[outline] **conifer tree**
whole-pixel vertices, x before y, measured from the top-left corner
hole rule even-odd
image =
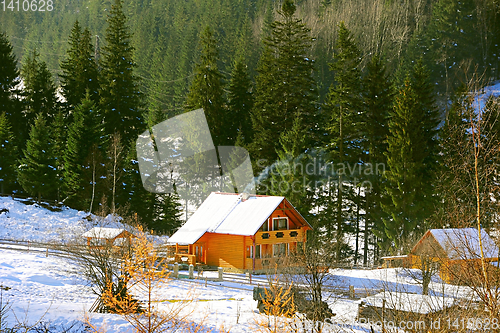
[[[252,138],[250,114],[253,106],[253,96],[251,90],[251,81],[249,77],[246,64],[242,56],[235,61],[228,89],[228,106],[229,110],[226,125],[230,131],[228,136],[233,143],[236,142],[238,135],[241,135],[245,143],[248,144]]]
[[[198,108],[203,108],[205,113],[215,146],[227,145],[232,140],[228,138],[227,123],[227,108],[224,96],[223,85],[222,81],[223,77],[218,68],[217,62],[219,59],[219,53],[216,40],[211,29],[207,26],[200,36],[200,44],[201,50],[200,61],[196,65],[194,70],[195,76],[189,90],[186,103],[186,110],[191,111]]]
[[[69,48],[67,52],[67,58],[63,60],[60,66],[62,71],[61,80],[62,93],[66,100],[65,104],[69,108],[73,108],[80,103],[88,91],[92,99],[95,103],[99,103],[99,94],[98,71],[97,63],[94,58],[94,48],[91,42],[91,34],[86,27],[83,31],[78,20],[76,20],[69,36]]]
[[[353,180],[356,175],[352,174],[347,175],[345,170],[351,170],[346,167],[358,164],[361,153],[361,144],[363,136],[363,109],[361,101],[362,83],[360,66],[361,62],[361,54],[350,32],[341,21],[335,47],[334,62],[330,64],[330,68],[334,73],[335,82],[331,85],[327,100],[328,129],[330,141],[328,144],[331,155],[331,163],[339,167],[337,174],[333,177],[337,177],[334,196],[335,200],[331,225],[327,226],[330,236],[335,235],[335,240],[338,246],[336,258],[340,259],[342,239],[348,225],[346,205],[353,205],[348,203],[350,199],[347,195],[350,187],[346,186],[346,182]],[[329,190],[330,195],[334,194]]]
[[[270,34],[263,39],[264,48],[258,65],[255,92],[255,102],[251,117],[254,136],[253,142],[250,148],[254,161],[261,159],[265,160],[265,164],[259,163],[260,166],[270,165],[278,158],[279,140],[282,133],[291,129],[295,118],[299,117],[302,125],[308,134],[303,149],[311,145],[316,139],[317,120],[315,102],[317,98],[316,93],[316,85],[313,78],[314,64],[309,55],[312,43],[309,30],[302,21],[295,16],[296,7],[291,0],[285,0],[280,11],[281,20],[272,22],[269,28]]]
[[[395,99],[395,105],[390,115],[387,157],[387,165],[389,169],[386,173],[387,182],[385,188],[386,192],[390,198],[390,202],[385,203],[381,206],[390,217],[384,218],[385,230],[385,235],[399,247],[410,237],[429,226],[429,217],[435,207],[435,183],[438,158],[437,129],[438,124],[437,109],[432,105],[433,97],[428,82],[428,73],[420,62],[415,65],[412,76],[408,75],[404,85]]]
[[[39,113],[34,123],[31,128],[30,135],[24,151],[24,157],[20,160],[18,174],[18,181],[27,193],[37,198],[39,203],[42,197],[49,198],[54,198],[55,191],[57,190],[57,170],[55,167],[56,159],[53,153],[53,147],[50,141],[50,131],[46,119],[42,113]]]
[[[69,203],[80,205],[76,208],[82,209],[86,198],[82,194],[88,192],[86,188],[92,181],[84,177],[84,170],[90,167],[88,164],[88,158],[91,153],[92,146],[100,146],[100,127],[98,115],[99,111],[96,105],[91,99],[90,95],[87,93],[81,103],[74,108],[73,115],[73,120],[68,129],[67,141],[66,148],[63,155],[64,169],[63,175],[64,183],[64,191]]]
[[[14,136],[9,122],[5,112],[0,115],[0,193],[8,193],[15,188],[16,178],[16,164],[17,159],[16,152],[16,148],[14,144]]]
[[[149,228],[161,234],[166,234],[170,236],[182,226],[182,220],[180,219],[182,215],[182,206],[178,194],[174,192],[165,194],[156,195],[155,206],[155,210],[153,218],[148,225]]]
[[[138,80],[134,73],[134,69],[136,65],[133,59],[134,48],[131,44],[131,35],[126,23],[126,18],[123,12],[122,4],[122,0],[114,0],[112,7],[107,19],[108,26],[106,29],[105,40],[106,44],[102,49],[100,92],[101,99],[100,103],[100,107],[103,112],[104,116],[105,131],[107,135],[120,134],[122,142],[129,142],[136,139],[138,134],[143,128],[143,121],[140,108],[141,104],[141,96],[138,86]]]
[[[363,264],[367,266],[369,237],[373,232],[377,237],[383,241],[386,239],[384,232],[384,226],[382,222],[382,217],[384,213],[381,207],[381,202],[385,199],[383,196],[383,189],[384,173],[386,165],[387,137],[389,133],[388,126],[388,118],[393,106],[393,100],[394,96],[392,83],[379,56],[373,55],[367,66],[366,74],[363,79],[363,98],[364,110],[363,133],[363,149],[367,154],[363,161],[365,165],[362,179],[368,182],[370,188],[365,189],[365,220],[364,239]]]
[[[279,139],[281,148],[277,152],[279,158],[278,163],[274,164],[271,173],[270,182],[266,183],[269,188],[269,194],[281,196],[285,196],[304,217],[308,218],[310,214],[309,212],[313,202],[313,194],[312,189],[307,186],[309,182],[308,176],[315,176],[313,175],[308,175],[302,167],[309,164],[308,155],[303,154],[302,148],[307,138],[307,133],[301,123],[300,117],[296,117],[291,129],[282,133]]]
[[[14,89],[19,83],[19,72],[17,68],[17,63],[12,46],[4,33],[0,33],[0,112],[5,112],[8,120],[13,127],[12,130],[16,133],[21,133],[21,131],[26,131],[26,127],[20,102],[15,95],[19,92]],[[18,140],[16,142],[17,144],[21,143],[19,136],[17,136]]]
[[[29,130],[34,123],[35,118],[42,112],[49,120],[57,114],[59,106],[56,95],[56,88],[51,74],[45,62],[39,60],[39,54],[36,49],[26,57],[20,72],[24,82],[24,88],[22,93],[24,105],[26,122]],[[25,136],[25,132],[20,134]]]

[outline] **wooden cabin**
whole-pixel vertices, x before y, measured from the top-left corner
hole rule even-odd
[[[408,254],[408,266],[414,268],[420,268],[422,258],[426,258],[439,266],[439,272],[441,279],[447,283],[461,283],[460,281],[464,279],[469,280],[481,270],[481,253],[479,243],[478,230],[475,228],[464,228],[460,229],[429,229]],[[481,234],[484,256],[488,263],[494,263],[498,262],[499,250],[496,244],[490,237],[486,231],[482,229]],[[492,270],[494,265],[488,265]]]
[[[456,313],[460,308],[457,299],[449,297],[424,295],[398,292],[394,291],[386,291],[361,299],[358,304],[358,313],[357,318],[358,322],[382,326],[382,322],[386,325],[386,329],[398,331],[394,328],[406,329],[409,331],[424,332],[435,332],[432,328],[432,324],[441,318],[441,328],[446,320],[451,317],[456,318]],[[410,326],[401,327],[401,324]]]
[[[307,230],[313,229],[308,223],[286,198],[278,196],[270,196],[214,192],[210,194],[198,209],[191,217],[168,241],[169,245],[175,247],[175,261],[183,261],[187,263],[221,267],[232,270],[257,272],[274,268],[275,261],[300,247],[305,247]]]
[[[131,238],[135,238],[136,236],[124,229],[116,228],[111,228],[95,227],[81,235],[87,239],[87,245],[90,247],[103,247],[126,246],[130,246]]]

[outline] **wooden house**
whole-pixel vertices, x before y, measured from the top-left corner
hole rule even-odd
[[[408,266],[414,268],[420,268],[422,260],[429,260],[439,267],[439,272],[441,279],[447,283],[459,283],[463,279],[471,279],[474,270],[479,270],[481,266],[481,250],[479,244],[478,230],[475,228],[464,228],[460,229],[434,229],[428,230],[412,249],[408,256]],[[481,234],[484,256],[487,262],[492,263],[498,262],[499,253],[499,249],[495,243],[490,237],[486,231],[482,229]]]
[[[305,246],[307,231],[312,228],[308,223],[286,198],[278,196],[270,196],[214,192],[210,194],[198,209],[191,217],[168,241],[169,245],[175,247],[175,255],[176,261],[184,261],[188,263],[220,267],[233,270],[258,272],[273,267],[275,260],[286,255],[300,246]]]
[[[87,239],[87,245],[90,247],[102,247],[125,246],[129,246],[132,238],[137,237],[125,229],[117,228],[111,228],[95,227],[81,235]]]

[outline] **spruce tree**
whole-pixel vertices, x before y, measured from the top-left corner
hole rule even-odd
[[[351,187],[345,185],[360,175],[346,174],[349,168],[358,164],[361,153],[361,146],[363,135],[363,106],[361,101],[362,83],[360,66],[361,62],[361,54],[350,32],[341,21],[335,47],[334,62],[329,65],[334,74],[335,81],[330,88],[326,103],[329,139],[328,145],[332,164],[339,167],[335,175],[336,179],[334,194],[330,190],[328,195],[335,198],[333,211],[333,217],[330,221],[330,225],[326,226],[329,231],[330,237],[334,235],[337,246],[336,258],[340,261],[342,241],[349,225],[347,213],[347,207],[354,205],[350,191]]]
[[[434,208],[435,183],[437,167],[437,111],[432,105],[433,95],[426,95],[425,90],[430,94],[425,68],[417,63],[413,72],[413,78],[408,75],[404,86],[399,92],[395,99],[395,105],[390,115],[387,157],[387,165],[389,169],[386,173],[387,182],[385,188],[386,192],[390,198],[390,202],[384,203],[382,207],[389,217],[384,219],[385,229],[385,234],[400,250],[405,241],[429,226],[429,218]]]
[[[19,72],[17,68],[17,63],[12,46],[4,33],[0,33],[0,112],[5,112],[8,120],[13,128],[12,128],[15,133],[21,133],[21,131],[26,131],[26,127],[20,102],[15,95],[19,92],[14,89],[19,83]],[[17,143],[21,143],[19,136]]]
[[[224,97],[223,85],[222,81],[223,77],[218,68],[217,62],[219,59],[219,54],[216,40],[211,29],[207,26],[200,36],[200,44],[201,50],[200,61],[196,65],[194,70],[195,76],[189,90],[186,103],[186,109],[188,112],[199,108],[203,108],[213,140],[215,146],[227,145],[231,142],[227,128],[227,109]]]
[[[126,23],[126,18],[123,12],[122,4],[122,0],[114,0],[112,7],[107,19],[108,27],[106,28],[105,41],[106,42],[102,50],[100,93],[101,98],[100,103],[100,107],[104,114],[105,131],[107,135],[120,134],[122,142],[129,142],[136,139],[138,134],[143,130],[143,121],[140,109],[141,103],[141,96],[138,85],[138,79],[134,74],[134,69],[136,65],[133,59],[134,48],[131,44],[131,35]]]
[[[2,194],[11,192],[15,188],[16,178],[16,164],[17,159],[16,152],[17,149],[14,144],[14,136],[9,122],[5,112],[0,115],[0,192]]]
[[[55,193],[57,189],[57,169],[55,168],[56,158],[53,153],[53,147],[50,141],[50,131],[45,116],[40,112],[33,123],[24,153],[24,157],[19,161],[18,177],[18,181],[27,193],[37,198],[39,203],[42,197],[51,199],[55,197]]]
[[[272,22],[269,27],[270,32],[263,40],[264,48],[258,65],[255,90],[255,102],[251,117],[254,136],[253,142],[250,148],[254,161],[265,160],[258,167],[270,165],[278,158],[277,152],[280,148],[279,139],[282,133],[291,129],[295,118],[299,117],[302,125],[307,132],[307,139],[302,149],[309,147],[317,140],[316,133],[317,126],[316,91],[316,85],[313,77],[314,69],[314,63],[309,54],[311,50],[312,40],[309,30],[301,20],[296,18],[295,14],[296,8],[292,1],[285,0],[280,11],[281,20]]]
[[[21,71],[21,76],[24,83],[24,88],[22,93],[25,112],[24,113],[28,130],[33,125],[36,117],[42,112],[49,120],[57,114],[59,106],[56,95],[56,88],[51,74],[45,62],[39,60],[39,54],[36,49],[25,58]],[[20,133],[23,138],[27,138],[27,133],[24,131]]]
[[[374,55],[367,65],[366,74],[363,78],[363,104],[364,110],[363,133],[363,143],[362,147],[366,154],[363,160],[364,164],[363,181],[367,181],[369,188],[365,188],[365,218],[364,239],[363,264],[367,266],[369,237],[373,232],[383,243],[386,239],[384,231],[385,225],[381,222],[384,213],[381,207],[381,202],[386,199],[383,195],[383,189],[384,173],[386,166],[387,137],[389,133],[388,126],[388,118],[393,106],[394,90],[391,81],[384,65],[379,56]]]
[[[250,115],[253,105],[253,96],[251,90],[251,81],[249,77],[247,67],[242,56],[235,61],[228,89],[228,106],[229,110],[226,125],[230,131],[228,136],[233,143],[236,142],[238,136],[241,135],[245,143],[248,144],[252,138],[252,132]]]
[[[78,19],[74,24],[69,37],[69,47],[66,59],[62,61],[60,66],[62,71],[61,80],[62,93],[66,100],[65,104],[67,108],[73,109],[77,105],[83,100],[88,90],[90,94],[91,98],[95,103],[99,103],[99,95],[98,70],[97,63],[94,58],[94,50],[91,39],[91,35],[87,27],[82,31]]]

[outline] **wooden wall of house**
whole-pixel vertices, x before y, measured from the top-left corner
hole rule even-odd
[[[203,245],[204,251],[206,254],[206,265],[226,268],[241,269],[252,269],[252,267],[247,267],[246,254],[246,247],[253,244],[251,237],[245,236],[221,234],[207,233],[201,237],[196,244]]]

